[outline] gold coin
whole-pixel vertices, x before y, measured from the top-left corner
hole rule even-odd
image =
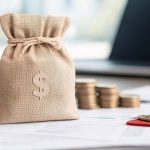
[[[98,103],[96,101],[92,102],[86,101],[88,102],[79,101],[78,104],[81,105],[98,105]]]
[[[96,80],[94,79],[83,78],[81,79],[76,79],[76,88],[80,88],[89,87],[95,87],[96,85]]]
[[[79,106],[86,106],[84,107],[88,106],[95,107],[93,106],[98,106],[98,104],[96,103],[92,103],[90,104],[79,104]]]
[[[111,106],[111,105],[115,107],[119,106],[118,105],[118,101],[100,101],[100,104],[103,108],[104,104],[106,106]]]
[[[78,101],[79,105],[97,105],[98,101],[97,103],[97,99],[96,95],[90,95],[88,96],[78,96]]]
[[[120,99],[119,97],[120,102],[120,106],[123,107],[139,107],[140,105],[140,97],[137,95],[120,95]]]
[[[104,103],[102,103],[99,105],[103,108],[114,108],[118,106],[117,103],[106,103],[108,104]]]
[[[96,87],[97,91],[101,94],[118,94],[119,92],[118,87],[117,89],[117,85],[113,84],[112,85],[106,84],[107,85],[103,84],[100,84],[96,85]]]
[[[100,104],[118,104],[118,101],[116,100],[112,101],[100,101]]]
[[[80,104],[87,105],[85,104],[89,105],[92,104],[96,104],[99,103],[95,100],[89,100],[91,101],[87,100],[89,101],[83,100],[78,100],[78,103]]]
[[[140,117],[139,115],[137,119],[144,121],[150,122],[150,115],[140,115]]]
[[[128,100],[135,99],[139,99],[141,98],[137,95],[127,94],[121,94],[120,97],[122,100],[126,100],[124,99]]]
[[[119,95],[115,94],[117,95],[108,95],[104,94],[106,95],[102,94],[100,96],[99,94],[99,99],[103,101],[104,100],[105,101],[109,101],[118,100],[119,99]]]
[[[85,95],[79,94],[81,95],[77,94],[77,97],[80,99],[96,99],[96,94],[87,95],[83,94]]]
[[[96,101],[98,99],[95,97],[78,97],[78,100],[83,101]]]
[[[128,105],[135,105],[140,103],[140,101],[136,100],[132,100],[128,101],[122,101],[121,104]]]
[[[88,88],[90,87],[86,88],[78,88],[77,93],[80,94],[88,94],[86,95],[91,94],[96,94],[96,88],[92,87],[94,88]]]

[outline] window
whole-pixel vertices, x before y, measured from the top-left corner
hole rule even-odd
[[[104,58],[108,56],[110,52],[115,35],[124,9],[126,4],[127,0],[12,0],[14,1],[6,0],[0,0],[0,13],[1,15],[5,13],[12,12],[25,13],[29,13],[51,15],[65,15],[71,17],[72,24],[69,30],[64,38],[65,44],[73,58],[76,59],[100,58]],[[6,44],[6,38],[0,29],[0,46]]]

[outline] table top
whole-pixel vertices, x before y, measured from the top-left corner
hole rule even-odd
[[[0,125],[0,149],[22,150],[27,149],[83,149],[93,149],[97,150],[104,149],[113,149],[122,150],[141,149],[146,150],[150,149],[149,138],[150,140],[150,128],[142,127],[127,126],[126,122],[136,116],[143,114],[150,114],[149,107],[150,109],[150,104],[142,104],[140,108],[116,108],[112,109],[102,108],[95,110],[80,110],[80,120],[60,121],[52,121],[46,122],[28,123],[16,124]],[[119,77],[88,75],[77,75],[77,78],[93,78],[97,80],[97,83],[114,83],[118,85],[121,90],[147,85],[150,85],[150,79],[147,78]]]
[[[56,149],[71,150],[79,149],[98,150],[136,150],[150,150],[150,141],[149,143],[150,135],[150,128],[146,127],[130,126],[126,125],[126,122],[141,114],[149,113],[150,104],[142,104],[140,108],[112,108],[114,109],[103,108],[92,110],[80,110],[80,120],[58,121],[53,121],[30,123],[12,124],[0,125],[0,149],[10,150],[48,150],[52,149],[52,150]]]

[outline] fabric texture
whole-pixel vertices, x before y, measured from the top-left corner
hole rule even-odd
[[[0,123],[9,123],[32,122],[36,121],[59,120],[78,119],[79,115],[75,98],[75,67],[73,61],[69,55],[66,49],[63,45],[61,39],[64,34],[68,28],[70,23],[69,18],[65,17],[47,16],[19,14],[7,14],[0,17],[0,21],[2,29],[8,38],[8,45],[5,49],[0,61]]]

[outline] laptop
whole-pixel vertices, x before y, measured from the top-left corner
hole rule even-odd
[[[95,59],[93,60],[75,60],[75,62],[77,73],[84,74],[98,74],[113,75],[134,76],[139,76],[150,77],[150,1],[148,0],[128,0],[119,28],[114,41],[111,53],[108,59],[106,60]]]

